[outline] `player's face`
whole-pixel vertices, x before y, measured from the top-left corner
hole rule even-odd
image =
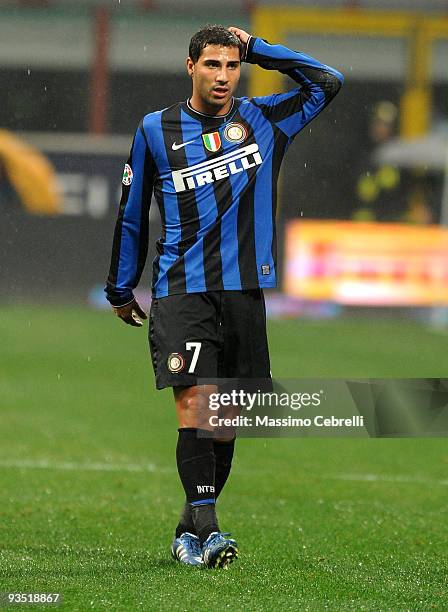
[[[191,59],[187,59],[187,69],[193,83],[193,93],[191,101],[194,107],[201,106],[198,110],[202,110],[211,114],[225,114],[228,110],[234,92],[239,82],[241,65],[238,47],[227,47],[216,45],[208,45],[203,50],[197,62],[193,63]]]

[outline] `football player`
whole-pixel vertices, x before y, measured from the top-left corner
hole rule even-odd
[[[186,68],[192,82],[191,98],[145,116],[137,128],[123,177],[123,190],[114,237],[112,258],[106,293],[118,317],[131,326],[141,326],[146,315],[133,296],[144,266],[148,247],[148,212],[153,191],[160,210],[163,228],[153,265],[152,300],[149,318],[149,341],[157,388],[173,387],[178,422],[177,465],[186,498],[172,546],[173,557],[186,564],[225,567],[238,556],[238,543],[220,530],[214,506],[230,474],[235,440],[231,429],[217,436],[206,417],[208,398],[217,386],[201,384],[201,379],[271,379],[263,288],[276,288],[276,185],[282,159],[296,135],[329,104],[339,90],[344,79],[338,71],[306,55],[277,44],[271,44],[236,27],[207,26],[192,36]],[[288,75],[297,84],[291,91],[259,97],[235,97],[243,61]]]

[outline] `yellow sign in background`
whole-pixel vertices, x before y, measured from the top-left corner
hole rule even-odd
[[[292,220],[286,227],[285,292],[291,295],[313,300],[327,300],[349,305],[398,306],[425,306],[448,305],[448,230],[437,226],[418,227],[398,224],[381,224],[344,221],[314,221]]]

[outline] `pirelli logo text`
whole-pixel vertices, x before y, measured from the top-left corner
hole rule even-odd
[[[254,143],[214,159],[199,163],[181,170],[172,171],[172,176],[176,193],[203,186],[239,173],[262,164],[262,158],[260,154],[258,144]]]

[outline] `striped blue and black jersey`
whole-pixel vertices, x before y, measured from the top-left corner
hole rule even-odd
[[[133,290],[138,284],[147,257],[149,208],[153,192],[161,213],[162,233],[156,245],[157,255],[153,263],[152,297],[216,290],[239,290],[276,287],[276,184],[283,156],[296,134],[320,112],[337,93],[343,81],[342,75],[334,69],[304,54],[279,45],[272,45],[259,38],[250,38],[244,61],[287,74],[299,84],[290,92],[251,98],[234,98],[231,110],[223,116],[208,116],[195,111],[188,102],[181,102],[163,110],[146,115],[137,129],[123,178],[123,187],[113,244],[112,260],[106,290],[108,300],[115,306],[125,305],[133,300]]]

